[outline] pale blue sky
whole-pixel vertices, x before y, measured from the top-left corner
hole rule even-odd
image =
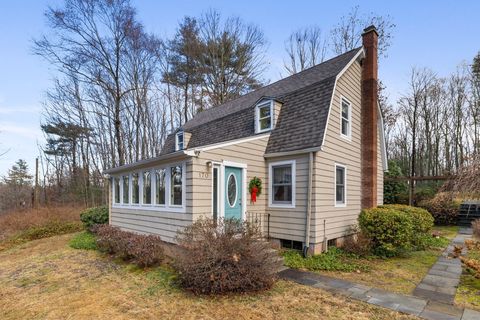
[[[249,1],[202,1],[198,0],[182,1],[131,1],[137,9],[139,20],[144,24],[147,30],[163,37],[172,35],[179,21],[186,15],[196,16],[212,7],[227,15],[238,15],[246,21],[257,24],[264,32],[269,42],[267,57],[270,64],[265,77],[271,81],[278,80],[283,69],[284,42],[290,32],[304,26],[318,24],[325,32],[355,5],[360,3],[360,10],[365,13],[372,12],[391,15],[397,25],[388,58],[381,60],[380,75],[386,85],[391,98],[395,100],[406,87],[409,72],[413,66],[433,68],[439,75],[448,75],[463,61],[470,61],[480,49],[480,20],[478,16],[480,9],[480,1],[339,1]],[[62,3],[58,0],[0,1],[0,150],[11,149],[8,153],[0,159],[0,177],[19,158],[25,159],[31,168],[38,153],[37,142],[44,143],[39,127],[41,116],[41,103],[54,75],[54,70],[38,57],[31,55],[31,39],[48,32],[43,14],[48,4]]]

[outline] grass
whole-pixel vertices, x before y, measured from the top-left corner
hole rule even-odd
[[[463,267],[463,272],[461,276],[460,281],[455,298],[455,303],[458,305],[469,308],[479,310],[480,312],[480,279],[475,277],[475,272],[464,266]],[[480,261],[480,249],[476,248],[470,248],[467,253],[467,258],[478,260]]]
[[[217,319],[357,319],[361,320],[374,319],[417,319],[412,316],[408,316],[375,306],[330,294],[321,290],[280,280],[271,291],[249,295],[236,295],[216,297],[198,297],[180,291],[175,285],[175,275],[170,269],[165,267],[143,270],[125,263],[115,263],[106,256],[94,250],[74,250],[68,244],[75,235],[63,235],[29,242],[8,250],[0,252],[0,320],[21,319]]]
[[[94,235],[90,232],[86,231],[83,231],[83,232],[75,234],[73,237],[69,242],[69,246],[74,249],[92,250],[96,250],[97,248],[96,239]]]
[[[430,238],[429,243],[429,248],[425,250],[412,252],[404,256],[385,259],[377,257],[367,257],[361,258],[354,255],[342,253],[342,251],[337,249],[331,250],[328,253],[319,255],[306,259],[301,258],[300,254],[296,255],[289,253],[284,256],[287,265],[294,268],[305,269],[317,272],[334,277],[344,279],[395,292],[405,294],[411,294],[417,285],[427,273],[430,268],[436,261],[441,253],[455,236],[458,231],[458,227],[454,226],[442,227],[434,227],[435,231],[441,234],[440,238]]]

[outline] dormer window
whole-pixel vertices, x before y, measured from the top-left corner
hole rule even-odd
[[[182,131],[180,131],[176,133],[176,137],[175,142],[176,140],[175,149],[176,151],[183,150],[184,148],[184,132]]]
[[[273,101],[269,101],[258,104],[256,107],[256,132],[259,133],[269,131],[272,129],[273,123]]]

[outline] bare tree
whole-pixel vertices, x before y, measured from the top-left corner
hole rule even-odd
[[[386,57],[388,49],[391,45],[393,37],[393,32],[396,26],[391,16],[387,15],[383,16],[373,13],[366,15],[361,15],[359,6],[354,6],[347,15],[341,17],[339,23],[332,28],[331,35],[331,46],[334,53],[338,55],[344,53],[360,46],[361,44],[361,35],[364,29],[365,28],[371,25],[375,25],[379,34],[379,38],[378,51],[380,55]]]
[[[297,30],[291,34],[285,43],[285,48],[288,57],[286,62],[284,60],[284,66],[288,73],[293,74],[297,73],[324,61],[326,56],[328,46],[326,38],[323,38],[321,29],[317,26],[312,26]]]

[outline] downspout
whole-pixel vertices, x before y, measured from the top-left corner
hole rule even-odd
[[[310,242],[311,217],[312,212],[311,207],[312,200],[313,168],[313,152],[310,152],[309,155],[308,179],[307,200],[306,226],[305,233],[305,238],[303,252],[303,256],[305,259],[308,255],[309,248]]]

